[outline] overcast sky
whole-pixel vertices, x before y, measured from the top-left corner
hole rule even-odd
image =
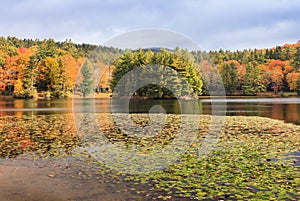
[[[229,49],[233,50],[238,49],[271,47],[288,43],[294,43],[300,40],[300,0],[168,0],[54,0],[1,0],[0,5],[1,9],[0,16],[0,36],[15,36],[21,38],[29,38],[36,39],[52,38],[62,41],[69,39],[77,43],[103,44],[108,39],[128,31],[146,28],[161,28],[180,33],[195,41],[202,49],[207,50]]]

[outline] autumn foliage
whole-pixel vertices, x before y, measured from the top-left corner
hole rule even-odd
[[[12,37],[5,38],[1,36],[0,41],[0,91],[5,95],[14,95],[15,97],[26,98],[31,98],[38,92],[46,92],[50,93],[52,97],[60,98],[65,97],[71,92],[74,85],[78,70],[84,59],[82,58],[88,53],[83,51],[82,47],[77,47],[69,41],[58,43],[51,39],[42,41],[22,40]]]
[[[286,44],[282,46],[278,46],[270,49],[234,51],[226,51],[222,50],[209,52],[210,59],[217,67],[223,79],[225,89],[227,88],[227,94],[237,93],[250,94],[254,95],[259,92],[268,91],[276,93],[281,91],[290,92],[300,92],[300,80],[299,76],[300,64],[300,41],[295,44]],[[236,79],[237,77],[238,83],[232,82],[232,79]],[[199,62],[205,62],[204,60]]]
[[[112,64],[120,58],[122,51],[117,49],[86,44],[75,44],[68,40],[61,42],[57,42],[52,39],[44,40],[18,39],[14,37],[0,37],[0,94],[5,95],[11,95],[22,98],[30,98],[41,92],[49,93],[52,97],[56,98],[67,97],[73,90],[76,83],[78,73],[88,54],[95,64],[97,72],[92,73],[99,73],[99,80],[94,83],[94,89],[98,92],[105,92],[110,91],[111,74],[117,69]],[[220,81],[215,73],[218,70],[222,79],[227,94],[233,94],[240,93],[254,95],[260,92],[267,91],[277,93],[281,91],[294,92],[300,92],[300,42],[293,44],[287,44],[268,49],[235,51],[224,51],[224,50],[205,52],[205,57],[201,51],[187,52],[181,56],[190,62],[195,62],[202,72],[197,75],[200,79],[207,78],[203,80],[202,93],[207,96],[209,93],[207,86],[208,84],[212,90],[214,85],[218,86]]]

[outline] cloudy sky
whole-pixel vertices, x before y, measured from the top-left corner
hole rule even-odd
[[[102,44],[109,39],[123,33],[134,30],[146,28],[158,28],[170,30],[182,34],[196,42],[202,49],[209,50],[228,49],[233,50],[237,49],[271,47],[288,43],[294,43],[300,40],[300,0],[172,0],[168,1],[157,0],[43,0],[1,0],[0,5],[1,9],[0,16],[0,36],[15,36],[21,38],[52,38],[62,41],[68,38],[77,43],[85,43]]]

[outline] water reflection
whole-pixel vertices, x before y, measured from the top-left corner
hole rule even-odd
[[[265,103],[255,102],[243,102],[239,103],[235,102],[230,102],[228,103],[227,104],[227,115],[238,116],[236,115],[247,116],[256,116],[269,117],[275,119],[283,120],[288,123],[291,123],[300,124],[299,113],[300,115],[300,102],[296,103],[276,102]]]
[[[72,111],[72,101],[70,100],[31,100],[5,99],[0,99],[0,116],[16,116],[20,117],[23,115],[36,115],[53,114],[68,113]]]
[[[111,112],[111,99],[85,99],[49,100],[17,100],[6,98],[0,98],[0,116],[15,116],[20,117],[23,115],[37,115],[58,114],[62,114],[76,112],[89,112],[106,113]],[[227,107],[226,115],[235,116],[239,115],[246,116],[260,116],[273,118],[297,124],[300,124],[300,98],[252,98],[250,99],[242,98],[231,99],[226,99]],[[195,105],[193,105],[191,101],[183,101],[181,105],[178,100],[130,100],[129,106],[130,104],[129,113],[148,113],[151,107],[158,105],[162,106],[168,114],[193,113]],[[212,110],[211,107],[213,102],[215,108],[221,112],[222,112],[224,99],[203,99],[198,101],[201,114],[211,114]],[[124,108],[119,105],[113,105],[115,112],[124,112]]]

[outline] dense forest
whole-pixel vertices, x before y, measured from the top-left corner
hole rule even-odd
[[[241,92],[247,95],[254,95],[259,92],[268,91],[276,93],[280,92],[296,92],[300,95],[300,79],[299,75],[300,63],[300,40],[295,44],[287,44],[269,49],[234,51],[235,52],[222,50],[210,52],[208,53],[212,61],[217,67],[221,75],[225,89],[227,94],[233,94],[236,92]],[[202,61],[203,69],[208,70],[212,67]],[[193,54],[197,56],[197,52]]]
[[[179,97],[195,96],[202,93],[202,89],[203,83],[201,77],[200,71],[198,72],[194,65],[195,65],[192,55],[185,50],[181,50],[178,48],[174,51],[170,51],[165,49],[161,49],[158,51],[140,49],[135,51],[127,51],[113,63],[115,69],[112,73],[112,76],[110,86],[118,95],[125,96],[129,96],[132,89],[138,86],[143,86],[135,91],[135,95],[142,97],[154,98]],[[137,67],[141,67],[136,71],[131,71]],[[190,55],[189,59],[186,55]],[[129,72],[132,73],[125,74]],[[150,83],[152,84],[145,84]]]
[[[236,94],[255,95],[260,92],[270,92],[274,93],[285,92],[294,92],[300,94],[300,42],[293,44],[287,44],[268,49],[261,49],[232,51],[224,50],[205,52],[189,52],[186,50],[173,50],[180,53],[182,60],[172,54],[169,50],[165,50],[157,52],[149,50],[142,50],[129,52],[109,47],[105,47],[87,44],[76,44],[69,40],[62,42],[57,42],[52,39],[43,40],[19,39],[15,37],[0,37],[0,93],[3,95],[10,95],[21,98],[32,98],[37,96],[42,93],[47,96],[54,98],[60,98],[70,96],[76,88],[79,89],[80,94],[85,96],[95,90],[98,92],[103,91],[110,91],[123,73],[132,68],[128,66],[135,62],[121,62],[132,57],[137,56],[145,59],[143,64],[153,61],[171,66],[176,70],[181,70],[183,74],[187,72],[193,76],[185,76],[196,92],[200,95],[208,95],[207,85],[213,86],[218,80],[213,72],[217,68],[219,71],[227,94],[232,95]],[[97,66],[90,69],[86,62],[86,57],[93,61]],[[94,76],[95,72],[99,74],[95,86],[88,76]],[[207,73],[206,79],[202,80],[201,73]],[[195,73],[192,69],[201,69],[200,73]],[[82,75],[78,77],[80,71]],[[78,78],[82,81],[77,82]]]

